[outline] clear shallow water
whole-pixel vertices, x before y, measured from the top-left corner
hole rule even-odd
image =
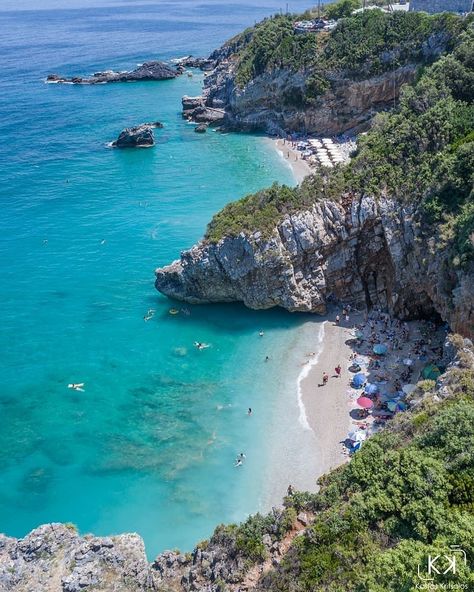
[[[227,4],[195,1],[103,3],[102,8],[87,0],[73,3],[46,2],[36,11],[37,1],[6,2],[0,11],[2,69],[0,73],[0,195],[2,211],[0,231],[1,282],[0,489],[0,531],[19,537],[43,521],[70,521],[99,535],[135,530],[144,537],[150,557],[168,547],[191,548],[196,541],[210,534],[217,522],[237,520],[268,505],[272,492],[269,460],[282,446],[270,436],[283,427],[281,409],[294,430],[290,453],[301,454],[310,437],[300,426],[296,386],[298,352],[314,343],[317,321],[279,311],[252,312],[239,305],[189,307],[190,316],[168,314],[171,303],[153,289],[153,268],[167,263],[200,238],[211,215],[229,201],[276,181],[293,183],[291,172],[268,143],[252,135],[197,134],[180,116],[180,96],[200,93],[201,76],[161,82],[78,87],[42,84],[48,72],[86,74],[102,67],[129,68],[146,59],[205,54],[247,25],[278,8],[278,2]],[[105,148],[123,127],[150,120],[162,120],[166,128],[156,131],[157,147],[148,150],[122,151]],[[242,449],[249,457],[243,470],[233,468],[233,459]],[[67,389],[68,382],[85,382],[84,394]],[[198,352],[192,345],[197,339],[213,346]],[[157,311],[147,324],[142,319],[149,307]],[[293,10],[307,8],[307,2],[293,2]],[[251,419],[245,415],[249,405],[255,410]]]

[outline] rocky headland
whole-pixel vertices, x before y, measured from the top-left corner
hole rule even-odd
[[[241,301],[250,308],[263,309],[278,306],[294,311],[325,313],[329,302],[343,301],[363,310],[378,306],[401,318],[427,318],[437,314],[458,333],[474,336],[474,276],[471,270],[457,269],[450,264],[453,254],[449,249],[438,249],[439,237],[423,227],[420,215],[412,205],[402,206],[391,198],[377,199],[367,194],[357,198],[347,195],[339,202],[324,200],[303,211],[285,216],[267,237],[258,230],[252,233],[241,232],[236,236],[226,236],[216,243],[205,240],[182,254],[179,260],[166,267],[156,271],[156,288],[172,298],[193,303]]]
[[[312,73],[296,67],[266,67],[242,86],[242,67],[250,59],[253,70],[257,69],[256,58],[265,47],[272,65],[276,60],[274,47],[262,44],[269,32],[288,42],[287,22],[278,16],[232,40],[214,55],[218,66],[206,79],[204,97],[183,97],[184,114],[197,121],[219,122],[234,128],[337,133],[366,128],[370,119],[372,130],[363,138],[351,164],[336,167],[332,173],[318,172],[295,190],[275,187],[229,205],[210,222],[205,238],[170,265],[156,271],[156,289],[171,297],[193,303],[241,301],[255,310],[278,306],[294,311],[325,313],[329,302],[347,302],[366,311],[377,306],[403,319],[438,317],[464,336],[474,336],[473,226],[469,206],[472,189],[472,126],[468,116],[458,129],[452,118],[455,110],[472,101],[472,91],[466,91],[472,66],[468,57],[472,31],[463,19],[448,21],[461,27],[457,42],[442,17],[391,15],[371,11],[343,21],[324,42],[324,59],[334,65],[334,52],[350,47],[359,28],[366,31],[375,24],[399,28],[400,22],[425,24],[419,46],[403,53],[406,63],[374,76],[362,77],[342,68],[347,56],[338,54],[339,73],[329,69],[319,86],[326,88],[313,105],[287,106],[282,93],[295,88],[296,79],[307,90]],[[400,52],[400,39],[391,51],[369,48],[359,66],[367,73],[373,72],[373,60],[390,59]],[[435,65],[427,69],[414,88],[406,83],[414,78],[418,68],[435,59]],[[372,116],[379,110],[394,106],[393,98],[400,96],[393,115]],[[462,39],[463,43],[436,62],[436,57]],[[464,72],[462,82],[453,79],[453,71]],[[439,109],[449,102],[451,114]],[[307,46],[300,48],[306,58]]]
[[[241,131],[261,131],[271,134],[283,135],[296,132],[321,135],[356,134],[367,130],[375,114],[392,108],[398,97],[402,86],[413,81],[420,67],[432,62],[451,46],[454,33],[434,24],[421,35],[416,35],[402,48],[405,39],[394,40],[388,48],[386,42],[369,47],[362,33],[342,21],[333,35],[322,33],[302,42],[293,34],[291,17],[282,16],[269,19],[239,35],[211,54],[206,62],[207,75],[204,81],[203,94],[198,97],[182,97],[183,116],[191,120],[218,125],[228,130]],[[353,45],[354,54],[359,58],[348,59],[341,57],[341,46]],[[370,26],[382,16],[371,14],[366,19]],[[281,46],[292,47],[292,57],[288,54],[281,55]],[[395,15],[393,27],[397,27],[399,18]]]
[[[179,68],[174,68],[160,61],[151,61],[145,63],[130,71],[119,72],[111,71],[97,72],[89,77],[82,77],[76,76],[70,77],[66,77],[56,74],[49,74],[45,82],[54,83],[85,84],[100,84],[116,82],[156,81],[161,80],[172,79],[176,77],[181,73]]]

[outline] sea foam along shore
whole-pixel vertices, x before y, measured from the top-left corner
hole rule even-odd
[[[314,432],[315,442],[315,448],[314,453],[317,459],[315,479],[344,462],[347,458],[344,454],[341,442],[346,439],[351,423],[348,411],[346,390],[350,375],[347,369],[349,365],[348,359],[353,350],[345,342],[351,337],[349,326],[334,324],[331,320],[326,320],[321,338],[320,352],[315,354],[315,363],[309,362],[302,372],[299,388],[301,392],[301,401],[308,426]],[[329,376],[328,385],[322,386],[322,372],[327,372]],[[340,364],[342,369],[340,378],[336,378],[334,368]],[[357,322],[359,318],[351,318],[351,325]]]
[[[334,467],[346,461],[341,442],[346,438],[350,424],[346,396],[348,375],[344,368],[344,378],[336,379],[330,377],[330,383],[324,388],[317,386],[325,369],[332,376],[334,367],[339,363],[345,368],[351,351],[346,343],[348,327],[335,327],[329,319],[316,316],[291,336],[281,359],[275,361],[282,375],[278,385],[279,394],[273,401],[274,420],[267,426],[268,464],[262,468],[265,485],[260,497],[260,511],[266,511],[273,506],[279,505],[290,484],[298,490],[317,491],[317,478]]]

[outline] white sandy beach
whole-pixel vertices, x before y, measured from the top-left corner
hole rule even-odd
[[[352,352],[351,348],[344,343],[350,338],[350,329],[342,325],[337,326],[329,319],[325,324],[325,332],[323,344],[318,359],[302,382],[302,398],[310,428],[314,431],[315,443],[315,454],[317,461],[315,479],[328,472],[346,460],[341,443],[346,438],[350,428],[351,419],[348,412],[346,392],[350,378],[350,373],[347,369],[349,365],[349,357]],[[329,376],[328,384],[321,386],[323,372],[327,372]],[[340,364],[342,369],[340,377],[335,378],[335,367]]]
[[[280,504],[290,482],[297,490],[317,491],[317,479],[348,460],[349,456],[349,433],[360,430],[367,436],[379,430],[395,414],[386,407],[386,400],[401,401],[403,406],[404,395],[400,396],[401,386],[418,380],[422,370],[427,364],[439,362],[439,349],[446,334],[442,327],[435,329],[424,321],[400,323],[381,313],[375,313],[367,320],[366,315],[352,312],[348,322],[340,310],[336,310],[316,324],[307,326],[307,333],[302,337],[309,348],[295,355],[288,351],[289,361],[300,369],[297,384],[292,388],[283,385],[287,393],[286,405],[278,410],[280,439],[273,444],[271,463],[265,470],[268,486],[266,508]],[[367,382],[376,387],[378,394],[366,395],[363,388],[355,389],[350,385],[355,373],[348,370],[355,355]],[[357,399],[362,396],[373,399],[373,409],[368,414],[358,406]],[[375,342],[386,344],[388,349],[384,356],[375,356],[372,351]],[[295,394],[298,398],[298,410],[292,411]],[[324,371],[329,375],[327,385],[322,384]],[[404,379],[403,375],[408,372],[407,359],[411,360],[409,376]],[[340,325],[334,322],[337,313],[341,316]],[[335,367],[341,366],[340,377],[336,376]],[[356,334],[362,335],[361,341],[355,338]],[[406,330],[406,339],[401,335]]]
[[[301,158],[301,153],[293,148],[292,148],[291,144],[282,139],[271,139],[272,142],[285,161],[291,166],[296,182],[300,184],[306,176],[310,175],[313,172],[309,164]]]

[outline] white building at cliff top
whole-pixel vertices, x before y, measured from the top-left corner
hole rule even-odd
[[[465,13],[472,12],[474,1],[472,0],[410,0],[410,11],[423,11],[432,14],[444,12]]]

